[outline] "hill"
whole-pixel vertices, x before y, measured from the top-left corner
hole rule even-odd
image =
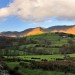
[[[18,55],[19,51],[21,55],[25,54],[37,54],[35,55],[40,54],[40,55],[45,54],[59,54],[60,52],[65,53],[63,52],[70,53],[74,53],[75,51],[75,45],[74,44],[75,40],[75,36],[70,34],[60,33],[43,33],[45,34],[41,34],[35,35],[27,36],[19,38],[4,37],[0,37],[0,48],[1,54],[5,54],[4,53],[6,54],[6,50],[9,54],[12,52],[13,52],[11,55],[14,53],[14,55]],[[72,49],[72,50],[69,48],[67,47],[71,47]],[[63,49],[64,48],[66,49]]]
[[[52,32],[61,32],[71,34],[75,34],[75,26],[55,26],[57,27],[52,27],[47,30],[50,30]]]
[[[39,27],[36,28],[26,34],[27,36],[31,35],[35,35],[44,33],[44,32],[43,28]]]
[[[10,31],[6,32],[2,32],[1,31],[0,36],[13,37],[23,37],[27,36],[40,34],[45,33],[53,32],[53,33],[57,32],[61,32],[69,34],[75,34],[75,26],[74,25],[68,26],[63,25],[61,26],[54,26],[47,28],[38,27],[34,28],[30,28],[20,32],[15,31],[13,32]]]

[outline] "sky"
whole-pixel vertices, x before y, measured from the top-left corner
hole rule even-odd
[[[22,31],[29,28],[40,27],[38,26],[42,27],[46,27],[45,28],[57,25],[75,25],[75,0],[0,0],[0,32],[7,31]]]

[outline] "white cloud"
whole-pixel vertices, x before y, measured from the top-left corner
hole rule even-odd
[[[46,21],[43,22],[50,23],[54,21],[51,20],[48,20]]]
[[[0,11],[0,17],[2,18],[10,15],[10,12],[8,8],[1,8]]]
[[[57,17],[57,19],[62,20],[75,20],[75,9],[74,11],[75,5],[75,0],[14,0],[12,4],[11,2],[8,7],[5,8],[1,8],[0,11],[0,18],[6,17],[12,15],[16,15],[23,19],[23,20],[32,21],[44,21],[44,17],[45,18],[49,17],[47,18]]]

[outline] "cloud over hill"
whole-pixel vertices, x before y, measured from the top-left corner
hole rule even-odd
[[[0,18],[2,18],[12,15],[16,15],[24,20],[29,21],[42,21],[46,18],[58,17],[56,18],[59,20],[75,20],[75,9],[74,11],[75,5],[75,0],[14,0],[13,2],[8,5],[8,7],[2,8],[0,8]]]

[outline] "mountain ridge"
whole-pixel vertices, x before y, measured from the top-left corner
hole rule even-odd
[[[49,32],[53,32],[53,33],[57,32],[61,32],[69,34],[75,34],[75,25],[72,25],[68,26],[64,25],[60,26],[61,25],[57,26],[54,26],[46,28],[41,27],[31,28],[25,30],[20,32],[16,31],[12,32],[11,31],[3,32],[0,33],[0,36],[13,37],[22,37],[27,36],[40,34]]]

